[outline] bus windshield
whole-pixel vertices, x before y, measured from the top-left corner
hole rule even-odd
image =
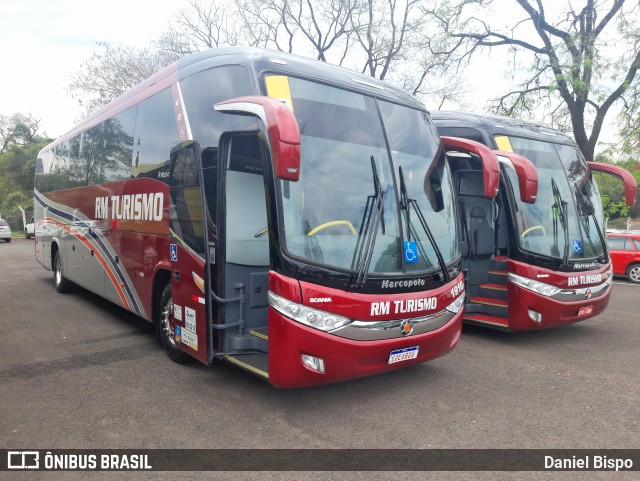
[[[604,228],[603,214],[599,192],[591,177],[586,178],[587,168],[584,159],[576,146],[542,141],[512,136],[500,136],[496,138],[498,145],[509,145],[512,151],[528,158],[535,166],[538,173],[538,195],[535,203],[529,204],[522,202],[517,194],[513,196],[517,206],[515,214],[518,233],[518,242],[523,249],[546,256],[566,260],[592,259],[602,256],[605,248],[598,231]],[[517,191],[518,185],[515,170],[507,168],[507,172],[512,188]]]
[[[449,171],[434,128],[427,112],[387,102],[364,95],[293,77],[271,76],[266,79],[269,95],[281,99],[291,107],[299,123],[301,132],[301,173],[299,182],[280,181],[281,204],[284,232],[283,246],[290,254],[317,264],[353,271],[364,269],[369,273],[390,274],[439,271],[444,268],[438,260],[438,249],[446,265],[458,260],[460,256],[456,239],[453,196]],[[425,229],[416,215],[406,216],[407,209],[401,210],[398,193],[400,169],[403,173],[406,194],[427,221]]]

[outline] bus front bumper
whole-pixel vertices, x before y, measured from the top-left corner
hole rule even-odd
[[[598,297],[586,299],[568,301],[547,297],[509,282],[509,330],[514,331],[548,329],[589,319],[603,312],[609,303],[612,285],[610,283]]]
[[[308,327],[294,321],[269,308],[269,380],[274,386],[288,388],[304,387],[336,382],[391,371],[425,362],[444,355],[454,348],[460,336],[462,323],[462,310],[454,315],[449,322],[437,329],[421,334],[382,340],[359,341],[344,338]],[[416,358],[389,363],[391,352],[414,347],[419,348]],[[308,367],[303,361],[303,355],[322,360],[323,372]]]

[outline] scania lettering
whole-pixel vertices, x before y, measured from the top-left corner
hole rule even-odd
[[[37,225],[36,259],[53,272],[55,286],[61,293],[76,283],[153,322],[169,358],[181,363],[193,358],[209,366],[216,359],[230,362],[280,387],[312,386],[388,371],[433,359],[452,350],[460,337],[463,299],[461,259],[456,230],[456,208],[447,157],[428,112],[413,97],[371,78],[338,67],[285,54],[254,49],[230,48],[209,50],[182,59],[116,99],[41,151],[36,161],[35,202]]]
[[[499,160],[500,172],[499,192],[495,199],[489,199],[484,195],[482,181],[484,168],[479,161],[467,155],[450,153],[449,161],[453,174],[460,223],[459,236],[468,294],[464,317],[466,322],[512,331],[550,328],[590,318],[602,312],[609,302],[612,283],[612,269],[604,236],[605,228],[600,194],[591,173],[601,171],[623,179],[627,204],[632,204],[635,198],[636,184],[630,173],[615,166],[586,161],[574,141],[566,135],[546,127],[508,118],[449,112],[434,112],[433,119],[445,144],[456,144],[456,139],[465,138],[493,150]]]

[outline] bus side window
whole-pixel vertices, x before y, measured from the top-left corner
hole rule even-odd
[[[232,138],[230,148],[226,178],[226,260],[230,263],[253,266],[269,266],[269,259],[268,226],[262,164],[257,135],[240,135]]]
[[[202,153],[203,181],[205,198],[207,205],[207,224],[210,234],[217,237],[216,218],[217,214],[218,194],[218,148],[205,148]]]
[[[200,181],[199,147],[195,141],[188,145],[171,151],[170,194],[171,198],[170,215],[171,229],[191,248],[198,253],[204,253],[204,230],[202,196]]]
[[[171,89],[168,88],[150,97],[139,104],[137,110],[135,136],[133,143],[133,157],[131,169],[131,177],[141,177],[160,178],[169,161],[169,154],[174,146],[180,141],[179,133],[174,113]]]

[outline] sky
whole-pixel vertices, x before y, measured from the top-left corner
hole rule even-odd
[[[188,0],[111,0],[99,2],[88,0],[0,0],[2,7],[0,19],[0,47],[4,72],[10,66],[11,75],[0,74],[0,115],[11,115],[15,113],[30,114],[41,120],[41,134],[45,133],[52,138],[57,138],[72,128],[82,117],[83,111],[77,100],[72,98],[68,90],[72,79],[80,70],[83,63],[99,50],[96,42],[105,41],[113,45],[144,47],[166,30],[172,17],[179,9],[188,5]],[[481,86],[475,80],[473,88],[476,98],[488,96],[478,94]],[[495,76],[491,83],[495,89]]]
[[[188,0],[111,0],[99,2],[88,0],[0,0],[0,51],[2,55],[2,74],[0,78],[0,115],[10,115],[14,113],[30,114],[41,120],[41,133],[55,139],[68,131],[80,120],[83,111],[77,100],[72,98],[68,90],[72,77],[80,71],[82,65],[98,49],[97,42],[106,41],[113,45],[145,47],[167,29],[172,17],[180,8],[188,6]],[[466,73],[470,89],[465,101],[472,110],[481,111],[488,100],[508,88],[505,72],[507,68],[505,52],[498,49],[492,53],[485,52]],[[497,8],[492,14],[503,15],[505,25],[512,21],[512,9]],[[425,99],[427,108],[436,108]],[[607,124],[613,129],[613,121]]]
[[[0,115],[10,115],[14,113],[31,114],[41,120],[42,131],[54,138],[69,130],[81,118],[82,110],[77,101],[67,91],[72,78],[80,70],[81,66],[97,49],[97,41],[141,47],[145,46],[167,29],[172,16],[187,0],[111,0],[98,2],[90,0],[0,0],[1,9],[0,22],[0,51],[2,55],[2,73],[0,77]]]

